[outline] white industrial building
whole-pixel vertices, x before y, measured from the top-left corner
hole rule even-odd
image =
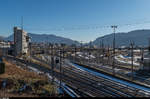
[[[15,56],[26,54],[28,51],[28,46],[29,38],[27,34],[28,33],[23,30],[17,27],[14,27],[14,46]]]

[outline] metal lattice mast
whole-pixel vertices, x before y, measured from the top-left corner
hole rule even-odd
[[[117,26],[115,25],[111,26],[112,29],[113,27],[113,35],[114,33],[113,42],[113,62],[112,66],[113,70],[113,74],[115,75],[115,69],[114,71],[115,67],[115,34]]]

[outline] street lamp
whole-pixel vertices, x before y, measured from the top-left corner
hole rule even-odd
[[[115,25],[111,26],[111,28],[113,28],[114,35],[113,40],[113,62],[112,66],[113,70],[113,74],[115,75],[115,70],[114,72],[115,67],[114,69],[115,62],[114,57],[115,59],[115,34],[117,26]]]

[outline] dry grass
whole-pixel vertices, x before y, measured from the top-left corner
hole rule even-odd
[[[34,94],[35,95],[31,94],[23,93],[21,95],[17,93],[13,94],[15,93],[9,93],[10,90],[15,90],[19,88],[17,87],[21,87],[20,86],[17,81],[20,80],[21,80],[27,83],[28,84],[30,84],[38,81],[42,81],[47,82],[48,80],[48,78],[47,77],[43,75],[39,75],[33,72],[28,71],[18,67],[14,64],[9,63],[8,61],[4,60],[5,64],[5,73],[0,75],[0,79],[10,79],[14,81],[15,85],[15,86],[12,87],[14,88],[9,89],[9,92],[7,88],[6,90],[8,91],[5,91],[1,89],[0,90],[0,97],[5,97],[3,96],[8,97],[39,97],[38,95]],[[54,86],[50,84],[48,84],[41,86],[40,89],[37,90],[44,89],[45,89],[49,91],[49,92],[53,92],[52,91],[55,86]],[[33,86],[31,87],[34,89]],[[32,90],[34,91],[36,90]]]
[[[37,79],[46,80],[48,79],[44,76],[39,75],[33,72],[30,72],[26,70],[24,70],[21,68],[17,67],[17,66],[6,61],[4,61],[6,66],[5,71],[5,73],[1,75],[0,74],[0,78],[8,78],[23,79]]]

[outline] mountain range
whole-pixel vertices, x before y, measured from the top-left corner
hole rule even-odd
[[[132,41],[133,41],[135,45],[142,46],[148,46],[149,43],[148,39],[150,39],[150,30],[133,30],[135,31],[131,31],[126,33],[125,32],[119,33],[115,33],[115,36],[116,46],[129,46],[131,40]],[[42,42],[59,43],[64,43],[68,45],[77,44],[75,45],[79,45],[81,44],[77,41],[71,39],[58,36],[50,34],[49,35],[47,34],[37,34],[29,33],[27,34],[31,37],[31,41],[34,42]],[[95,45],[99,46],[101,41],[103,40],[104,45],[109,45],[109,46],[111,45],[112,46],[114,34],[112,33],[101,37],[99,37],[90,44]],[[13,41],[13,35],[8,36],[10,37],[5,38],[5,40]],[[89,46],[90,43],[88,43]]]
[[[116,46],[129,46],[131,41],[134,42],[135,45],[142,46],[148,46],[149,44],[150,34],[150,30],[146,30],[142,29],[144,30],[136,30],[125,33],[115,33],[115,40]],[[113,42],[114,35],[113,33],[108,35],[107,35],[100,37],[99,37],[91,43],[94,45],[98,45],[99,46],[103,39],[104,46],[105,45],[107,45],[112,46]]]
[[[2,36],[0,36],[0,41],[4,40],[4,37]]]
[[[71,39],[58,36],[50,34],[49,35],[47,34],[40,34],[28,33],[28,36],[31,37],[31,42],[38,42],[36,43],[43,42],[57,43],[61,44],[59,43],[63,43],[69,45],[70,45],[74,44],[79,45],[79,42]],[[5,40],[9,41],[13,41],[14,36],[12,35],[8,36],[10,37],[5,38]]]

